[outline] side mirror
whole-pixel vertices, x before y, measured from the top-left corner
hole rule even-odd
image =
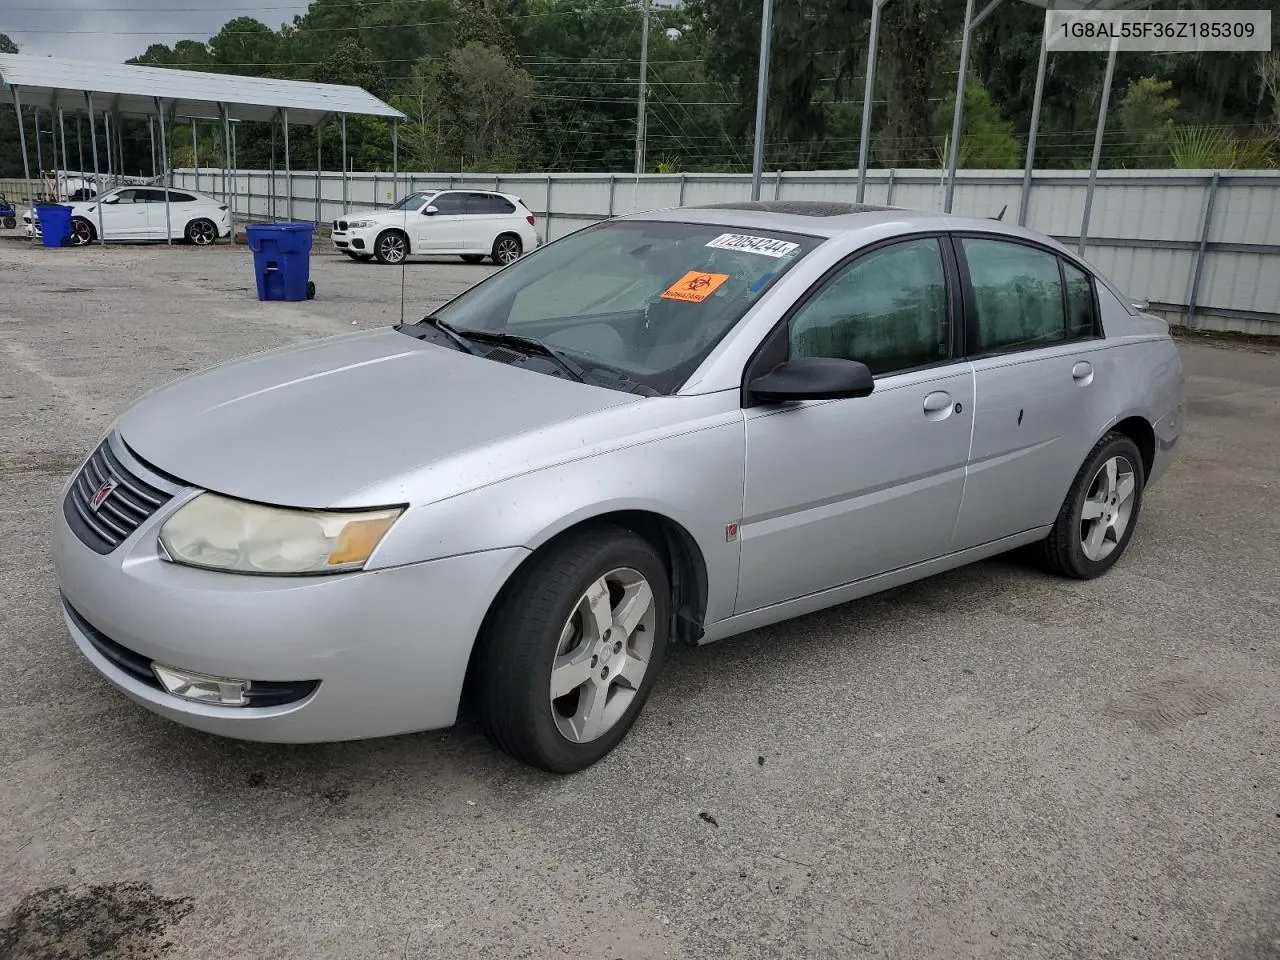
[[[119,202],[119,196],[113,196],[111,197],[105,198],[102,202],[107,205],[111,205],[115,204]]]
[[[1133,299],[1131,302],[1131,306],[1138,311],[1146,311],[1149,307],[1149,301],[1142,299]]]
[[[423,211],[424,215],[429,216],[434,216],[439,212],[437,207],[433,205],[429,205]]]
[[[781,363],[769,373],[757,378],[750,383],[749,390],[753,398],[766,402],[791,402],[809,400],[839,399],[867,396],[874,391],[874,378],[867,365],[856,361],[833,358],[801,358]]]

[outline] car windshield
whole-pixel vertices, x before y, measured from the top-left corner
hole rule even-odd
[[[596,383],[621,389],[647,388],[661,394],[673,393],[761,295],[822,240],[814,237],[773,231],[679,222],[613,221],[578,231],[519,260],[462,294],[435,314],[460,334],[509,335],[535,339],[573,360]]]
[[[394,210],[417,210],[435,193],[427,193],[417,192],[409,195],[391,206],[389,209]]]

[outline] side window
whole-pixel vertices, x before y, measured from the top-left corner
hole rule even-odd
[[[145,202],[145,200],[137,195],[143,191],[133,190],[124,190],[116,194],[116,203],[123,204],[131,204],[137,202]]]
[[[1096,303],[1093,286],[1089,275],[1064,259],[1062,264],[1066,282],[1067,311],[1067,337],[1072,340],[1093,337],[1097,331],[1096,314]]]
[[[939,241],[935,237],[902,242],[861,256],[840,271],[792,317],[789,327],[789,358],[830,357],[861,361],[877,374],[935,363],[950,358],[950,329],[946,281]]]
[[[431,205],[437,207],[437,213],[441,215],[457,215],[465,212],[465,203],[463,193],[442,193],[431,201]]]
[[[189,203],[196,202],[196,198],[190,194],[182,193],[174,191],[170,191],[170,199],[172,203]]]
[[[966,238],[962,241],[977,309],[977,353],[984,353],[1033,348],[1063,341],[1066,337],[1062,285],[1056,256],[1026,245],[996,240]]]
[[[165,201],[165,191],[156,189],[140,189],[136,191],[137,197],[135,202],[142,203],[152,203],[163,204]]]
[[[469,193],[465,195],[465,213],[474,216],[484,216],[490,214],[491,210],[490,195],[482,193]]]
[[[489,195],[488,200],[488,213],[498,215],[509,215],[515,213],[515,207],[511,202],[500,196],[494,195]]]

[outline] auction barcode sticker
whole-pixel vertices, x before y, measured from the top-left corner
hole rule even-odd
[[[1108,52],[1113,45],[1120,52],[1185,52],[1270,51],[1272,47],[1271,10],[1260,9],[1227,11],[1185,10],[1129,10],[1048,11],[1045,39],[1049,52]]]
[[[775,258],[781,258],[799,248],[799,244],[758,236],[731,234],[722,234],[706,244],[708,248],[735,250],[763,255]]]

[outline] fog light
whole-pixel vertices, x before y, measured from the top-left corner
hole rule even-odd
[[[250,681],[216,677],[180,670],[158,663],[152,663],[152,670],[166,691],[174,695],[199,702],[227,706],[244,706],[247,702],[246,694],[250,687]]]

